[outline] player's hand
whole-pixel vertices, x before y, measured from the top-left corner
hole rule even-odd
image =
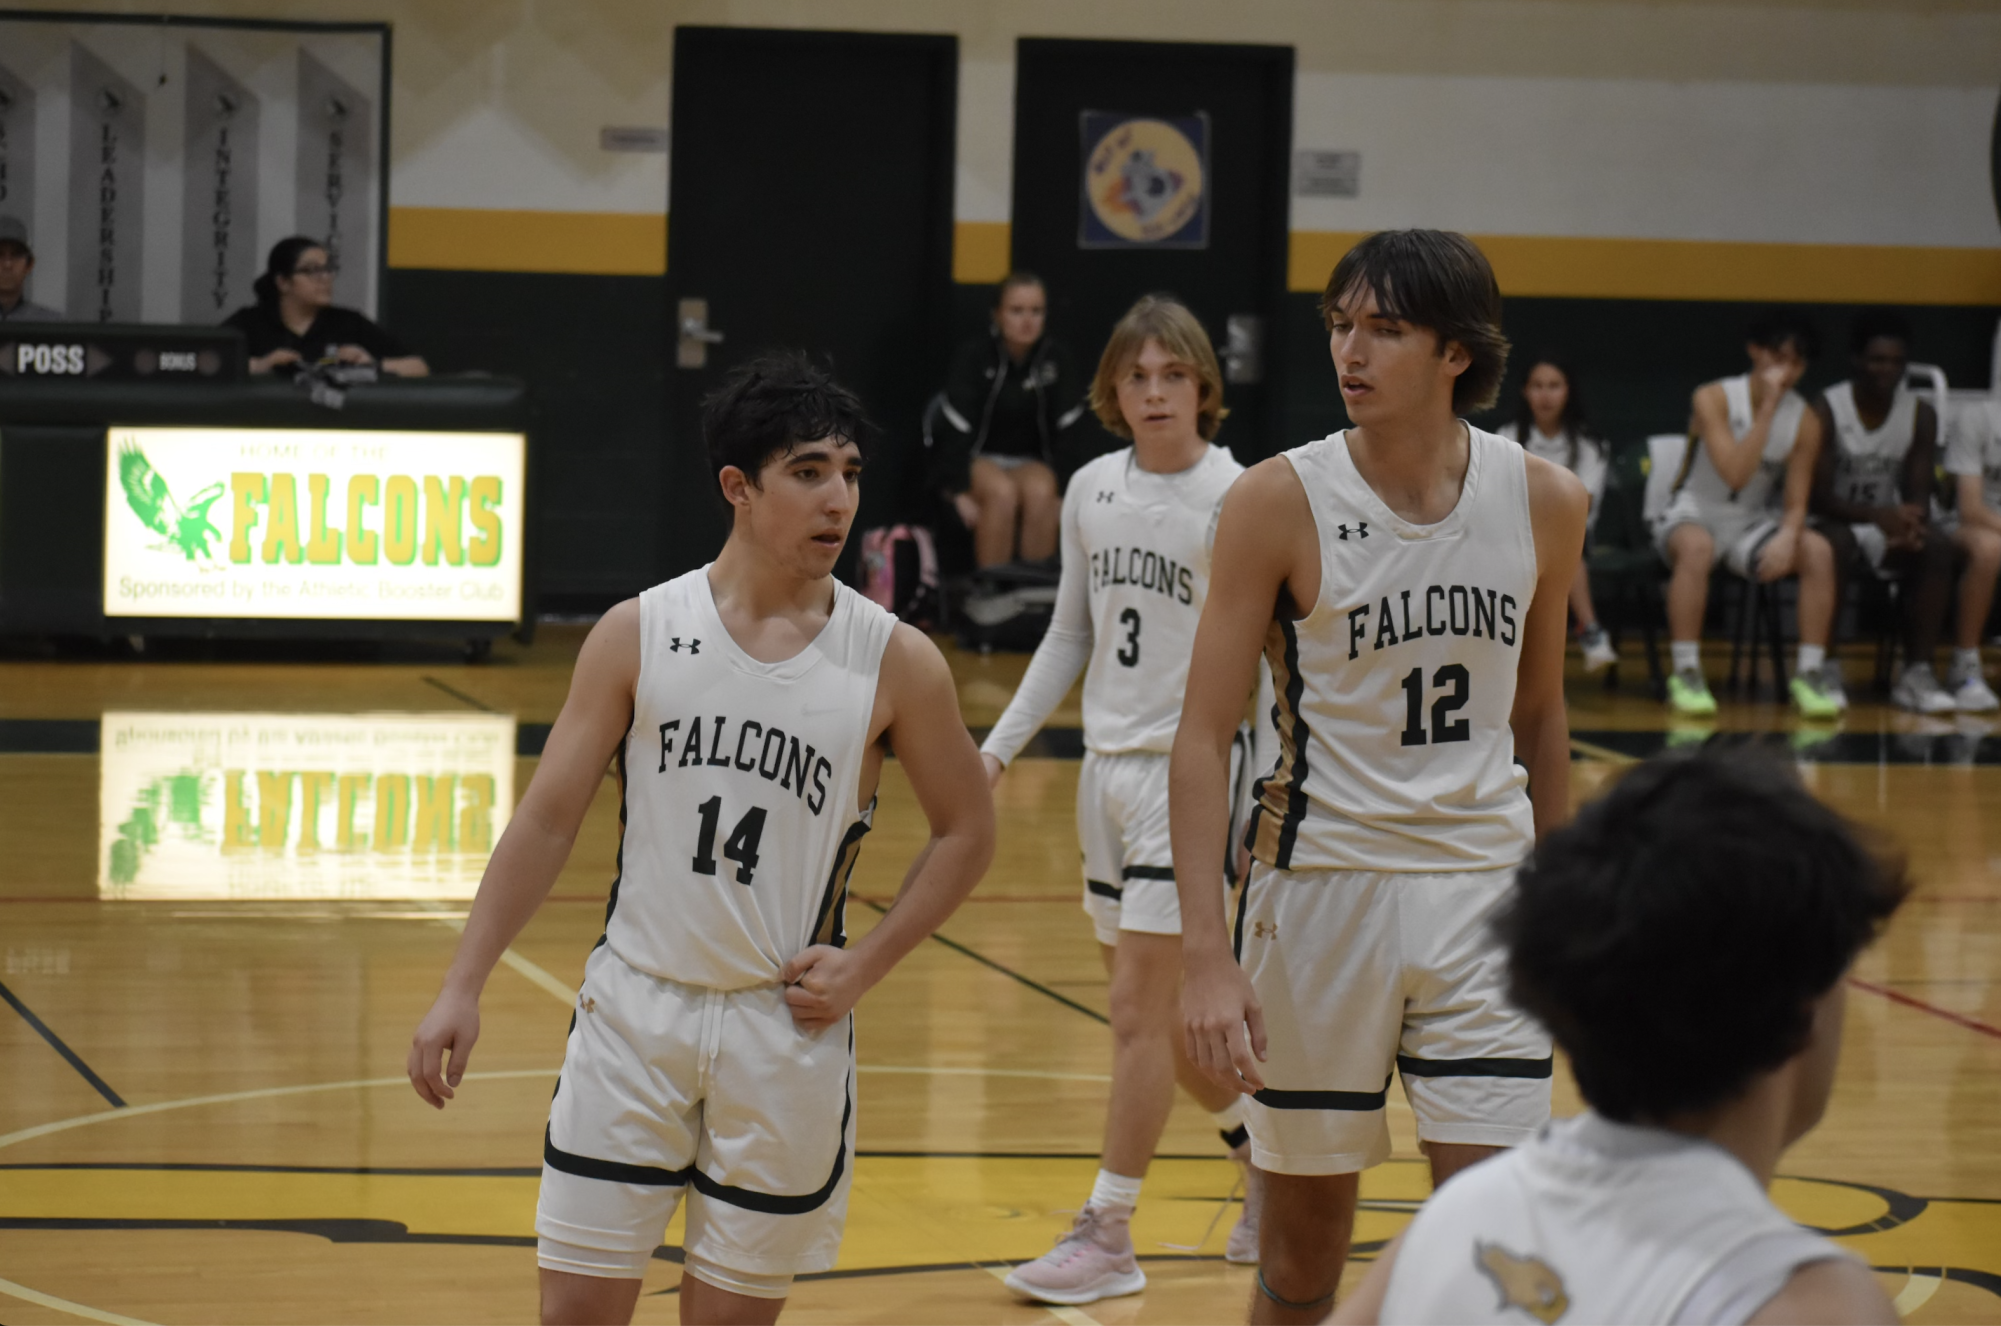
[[[302,360],[298,352],[288,348],[280,348],[263,357],[254,357],[249,362],[249,370],[252,374],[269,372],[278,367],[299,364]]]
[[[800,952],[784,967],[780,978],[786,986],[785,997],[796,1025],[801,1031],[818,1032],[838,1022],[852,1011],[873,982],[855,951],[816,944]]]
[[[1772,399],[1781,397],[1795,385],[1804,371],[1804,363],[1787,360],[1772,363],[1760,370],[1758,375],[1762,382],[1773,394]]]
[[[344,344],[337,347],[336,356],[339,363],[353,365],[370,365],[375,361],[363,347],[353,344]]]
[[[1766,542],[1759,554],[1755,569],[1758,580],[1767,583],[1777,580],[1790,573],[1793,567],[1798,535],[1791,528],[1782,528]]]
[[[980,508],[978,502],[968,493],[959,493],[952,496],[952,501],[958,515],[965,527],[970,530],[976,526]]]
[[[416,1093],[435,1108],[442,1109],[464,1077],[472,1048],[479,1037],[480,1023],[477,998],[446,991],[441,993],[416,1030],[408,1056],[407,1071]]]
[[[990,789],[997,787],[998,783],[1006,771],[1006,767],[992,754],[981,752],[981,758],[985,767]]]
[[[1915,503],[1903,503],[1887,509],[1889,524],[1879,519],[1877,523],[1883,528],[1889,545],[1901,549],[1915,549],[1922,546],[1926,519],[1921,509]]]
[[[1190,1061],[1212,1081],[1241,1094],[1250,1094],[1266,1086],[1256,1066],[1266,1058],[1267,1043],[1261,1006],[1249,979],[1235,959],[1226,951],[1216,958],[1188,960],[1185,965],[1182,996],[1186,1049]]]

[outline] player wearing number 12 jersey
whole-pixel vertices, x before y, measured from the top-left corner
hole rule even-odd
[[[928,640],[831,578],[855,511],[867,425],[856,398],[803,358],[774,356],[737,369],[705,406],[703,434],[734,525],[718,559],[616,607],[591,632],[533,782],[489,865],[443,991],[415,1035],[408,1071],[420,1095],[440,1108],[460,1082],[478,1027],[478,989],[553,884],[609,759],[619,772],[622,835],[604,936],[587,961],[547,1130],[537,1225],[544,1322],[628,1321],[644,1272],[681,1197],[688,1199],[680,1312],[683,1322],[774,1322],[796,1274],[831,1269],[840,1241],[855,1155],[854,1007],[859,997],[946,917],[978,881],[994,845],[990,794],[943,659]],[[895,903],[866,937],[846,948],[843,902],[891,741],[932,830]]]
[[[1184,1011],[1191,1058],[1220,1081],[1247,1093],[1254,1164],[1268,1172],[1252,1321],[1314,1321],[1326,1313],[1346,1258],[1361,1170],[1387,1159],[1386,1085],[1400,1071],[1436,1181],[1530,1135],[1548,1118],[1553,1054],[1547,1032],[1507,1000],[1504,955],[1487,926],[1538,832],[1567,815],[1569,750],[1561,689],[1567,600],[1583,541],[1589,499],[1575,476],[1458,417],[1492,404],[1505,362],[1498,290],[1487,260],[1464,236],[1420,229],[1368,237],[1337,265],[1321,302],[1351,428],[1251,468],[1226,497],[1173,760],[1174,857],[1184,924]],[[1278,696],[1279,759],[1260,787],[1248,838],[1255,861],[1238,908],[1233,949],[1214,879],[1225,826],[1219,805],[1233,724],[1230,697],[1248,685],[1262,643]]]

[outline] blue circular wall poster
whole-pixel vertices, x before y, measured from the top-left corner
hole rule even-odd
[[[1201,112],[1185,117],[1150,117],[1117,112],[1085,111],[1081,117],[1083,160],[1080,206],[1079,245],[1085,248],[1206,248],[1208,243],[1208,116]]]

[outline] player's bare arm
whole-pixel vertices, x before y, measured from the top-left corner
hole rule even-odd
[[[1374,1260],[1362,1281],[1353,1292],[1340,1300],[1328,1320],[1334,1326],[1377,1326],[1403,1242],[1404,1235],[1400,1231]]]
[[[415,1031],[406,1067],[414,1089],[429,1104],[441,1109],[462,1079],[479,1032],[478,1000],[489,974],[547,896],[568,857],[583,818],[604,776],[608,762],[630,726],[633,696],[640,668],[640,606],[635,598],[617,605],[595,625],[582,647],[567,696],[530,785],[491,856],[439,997]]]
[[[1844,1258],[1830,1258],[1800,1267],[1790,1276],[1784,1288],[1748,1319],[1749,1326],[1887,1326],[1902,1320],[1868,1267]]]
[[[1226,845],[1230,743],[1242,718],[1243,698],[1257,683],[1257,666],[1267,628],[1282,604],[1313,604],[1320,590],[1319,552],[1311,508],[1290,463],[1273,457],[1239,476],[1224,500],[1215,540],[1210,587],[1196,632],[1186,696],[1171,758],[1172,847],[1183,928],[1185,1040],[1190,1060],[1212,1080],[1246,1094],[1264,1086],[1255,1066],[1265,1050],[1261,1008],[1231,948],[1220,871]]]
[[[921,632],[899,623],[884,653],[870,737],[895,751],[930,826],[930,838],[911,865],[893,905],[868,934],[846,950],[817,944],[798,953],[781,973],[795,1022],[804,1030],[819,1030],[846,1016],[865,993],[946,920],[977,884],[993,856],[995,833],[993,808],[985,767],[960,714],[955,685],[943,656]]]
[[[1511,723],[1516,756],[1529,772],[1529,790],[1537,836],[1567,820],[1569,813],[1569,738],[1563,690],[1563,670],[1567,636],[1568,593],[1582,552],[1590,498],[1582,483],[1568,470],[1534,456],[1526,456],[1529,506],[1537,557],[1537,587],[1525,621]]]
[[[1795,361],[1781,361],[1756,370],[1754,378],[1763,391],[1756,405],[1752,424],[1740,439],[1730,425],[1727,399],[1720,383],[1711,382],[1697,389],[1692,402],[1694,430],[1717,473],[1731,489],[1742,488],[1757,472],[1779,404],[1798,376],[1802,366]]]

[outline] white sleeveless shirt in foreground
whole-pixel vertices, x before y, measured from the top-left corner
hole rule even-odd
[[[1470,458],[1458,504],[1436,525],[1417,526],[1392,513],[1362,478],[1341,432],[1285,453],[1307,493],[1321,549],[1321,594],[1301,620],[1274,620],[1265,643],[1278,703],[1279,763],[1260,783],[1249,838],[1256,858],[1278,868],[1421,872],[1510,868],[1526,857],[1534,838],[1525,772],[1514,763],[1511,724],[1524,621],[1535,591],[1537,571],[1523,450],[1497,435],[1469,426]]]
[[[1806,409],[1805,400],[1790,389],[1775,410],[1759,467],[1740,489],[1732,490],[1717,471],[1699,434],[1692,437],[1673,490],[1676,496],[1694,501],[1702,511],[1712,511],[1732,505],[1743,511],[1762,511],[1777,503],[1782,492],[1785,468],[1795,446]],[[1726,400],[1730,430],[1740,439],[1748,433],[1755,419],[1748,374],[1719,380]]]
[[[657,977],[725,990],[773,983],[790,957],[814,943],[843,943],[844,891],[872,815],[856,807],[881,661],[896,618],[838,582],[832,614],[816,638],[788,661],[766,664],[745,655],[722,625],[704,566],[641,594],[641,661],[631,728],[620,751],[623,836],[604,940],[626,964]]]
[[[1901,502],[1900,483],[1905,459],[1915,439],[1918,396],[1900,383],[1894,394],[1889,412],[1875,430],[1864,427],[1855,404],[1852,381],[1845,380],[1828,388],[1824,395],[1834,426],[1834,489],[1843,501],[1872,506],[1888,506]]]
[[[1459,1172],[1424,1204],[1403,1236],[1379,1319],[1384,1323],[1742,1323],[1770,1300],[1799,1266],[1847,1254],[1831,1241],[1799,1227],[1773,1204],[1741,1161],[1713,1143],[1653,1129],[1622,1125],[1588,1114],[1547,1124],[1531,1143]]]

